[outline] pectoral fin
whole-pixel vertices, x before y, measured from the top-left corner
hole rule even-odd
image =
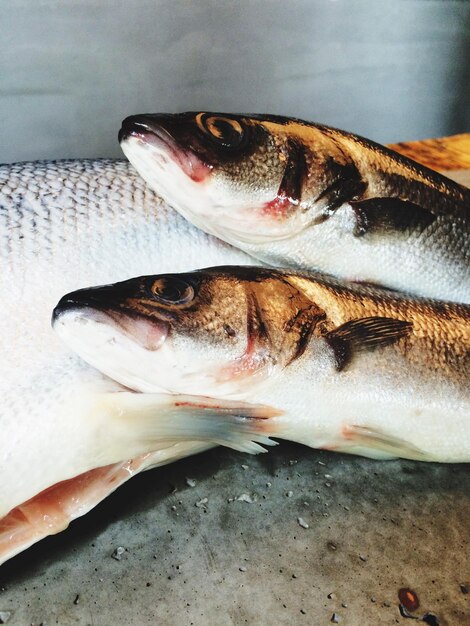
[[[112,440],[123,446],[126,451],[122,458],[132,457],[161,448],[166,442],[197,441],[226,446],[237,450],[254,454],[267,451],[261,445],[272,446],[277,444],[268,437],[276,430],[270,426],[270,418],[280,414],[277,410],[267,406],[255,405],[238,401],[221,401],[206,397],[163,394],[121,392],[117,393],[107,394],[102,398],[107,415],[113,419],[109,427]]]
[[[414,203],[396,198],[371,198],[371,199],[352,201],[350,203],[355,215],[356,224],[353,232],[355,236],[359,237],[369,233],[393,231],[403,232],[409,230],[423,230],[435,221],[436,215],[427,209],[420,206]]]
[[[343,370],[353,357],[355,352],[374,349],[392,344],[410,333],[412,329],[412,323],[394,318],[378,317],[369,317],[349,321],[326,334],[325,338],[333,350],[338,371]]]
[[[356,453],[378,459],[407,458],[405,459],[424,461],[433,461],[432,457],[421,449],[402,439],[391,435],[374,428],[355,425],[348,425],[343,428],[344,443],[334,449],[352,453]]]

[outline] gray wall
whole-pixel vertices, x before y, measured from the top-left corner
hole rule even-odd
[[[298,116],[345,128],[384,142],[428,137],[470,130],[470,1],[442,0],[0,0],[1,41],[0,46],[0,161],[74,157],[120,156],[116,135],[122,118],[131,113],[204,109],[210,110],[268,112]]]

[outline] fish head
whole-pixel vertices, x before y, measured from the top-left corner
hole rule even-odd
[[[184,274],[169,274],[141,277],[112,285],[80,290],[63,297],[53,312],[53,326],[64,341],[84,359],[111,378],[136,391],[241,397],[250,389],[269,379],[303,351],[310,330],[321,314],[303,294],[275,271],[248,267],[218,267]]]
[[[204,230],[234,244],[262,242],[288,238],[303,230],[312,222],[312,205],[302,201],[302,189],[309,170],[309,177],[324,176],[324,168],[308,167],[318,159],[304,140],[307,127],[293,120],[276,116],[238,115],[219,113],[200,112],[176,114],[147,114],[131,116],[124,120],[119,136],[122,148],[126,156],[150,186],[190,221]]]

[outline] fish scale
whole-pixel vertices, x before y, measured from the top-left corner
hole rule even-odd
[[[165,204],[148,187],[129,163],[123,160],[71,160],[55,162],[34,162],[0,166],[0,337],[0,374],[2,450],[0,463],[0,562],[23,547],[58,529],[57,522],[52,522],[49,531],[30,536],[29,529],[16,548],[1,519],[9,510],[52,484],[95,468],[99,458],[92,444],[96,424],[78,409],[101,390],[122,391],[122,387],[104,377],[66,349],[50,327],[51,311],[60,297],[70,290],[156,271],[181,271],[203,266],[230,263],[245,264],[251,262],[249,257],[193,227]],[[195,452],[205,447],[199,443],[189,442],[159,451],[136,464],[133,472]],[[90,495],[89,509],[115,488],[119,482]],[[75,516],[85,512],[86,508],[68,512],[61,521],[60,530]],[[130,472],[122,472],[120,483],[131,476]],[[127,458],[115,458],[112,462],[127,461]]]

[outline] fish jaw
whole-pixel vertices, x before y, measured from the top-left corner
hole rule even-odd
[[[188,178],[197,183],[204,182],[210,175],[212,167],[197,156],[193,150],[189,149],[184,150],[175,140],[171,133],[162,125],[154,122],[153,116],[140,115],[124,119],[119,136],[119,141],[124,144],[130,137],[138,139],[152,151],[156,161],[163,166],[169,161],[175,162]]]
[[[136,136],[132,135],[122,141],[121,146],[125,155],[152,190],[157,191],[171,206],[178,207],[179,212],[185,217],[189,217],[185,209],[192,203],[198,204],[191,221],[194,225],[199,227],[206,222],[205,207],[210,206],[206,187],[203,182],[198,182],[191,178],[180,165],[181,159],[172,159],[167,153],[163,146],[147,139],[148,135],[140,135]],[[204,232],[210,232],[206,227]]]
[[[56,534],[66,529],[73,520],[86,514],[120,486],[137,474],[145,470],[166,464],[203,451],[212,446],[199,442],[179,442],[165,449],[142,455],[135,459],[94,469],[50,487],[26,502],[16,507],[0,520],[0,565],[45,537]]]
[[[271,197],[263,195],[258,201],[251,195],[244,200],[240,197],[235,201],[229,193],[225,194],[222,184],[217,185],[218,192],[214,194],[214,186],[210,185],[208,178],[195,181],[180,164],[182,159],[171,158],[173,153],[167,152],[167,147],[148,140],[146,136],[130,136],[121,143],[123,152],[148,185],[193,224],[208,233],[236,245],[240,240],[250,242],[262,242],[273,237],[282,238],[289,236],[284,232],[270,233],[269,237],[263,234],[263,229],[258,226],[266,214],[262,210]],[[240,220],[243,216],[243,223],[247,228],[240,229]],[[212,219],[215,213],[220,217],[216,220]],[[257,228],[249,228],[250,223]]]

